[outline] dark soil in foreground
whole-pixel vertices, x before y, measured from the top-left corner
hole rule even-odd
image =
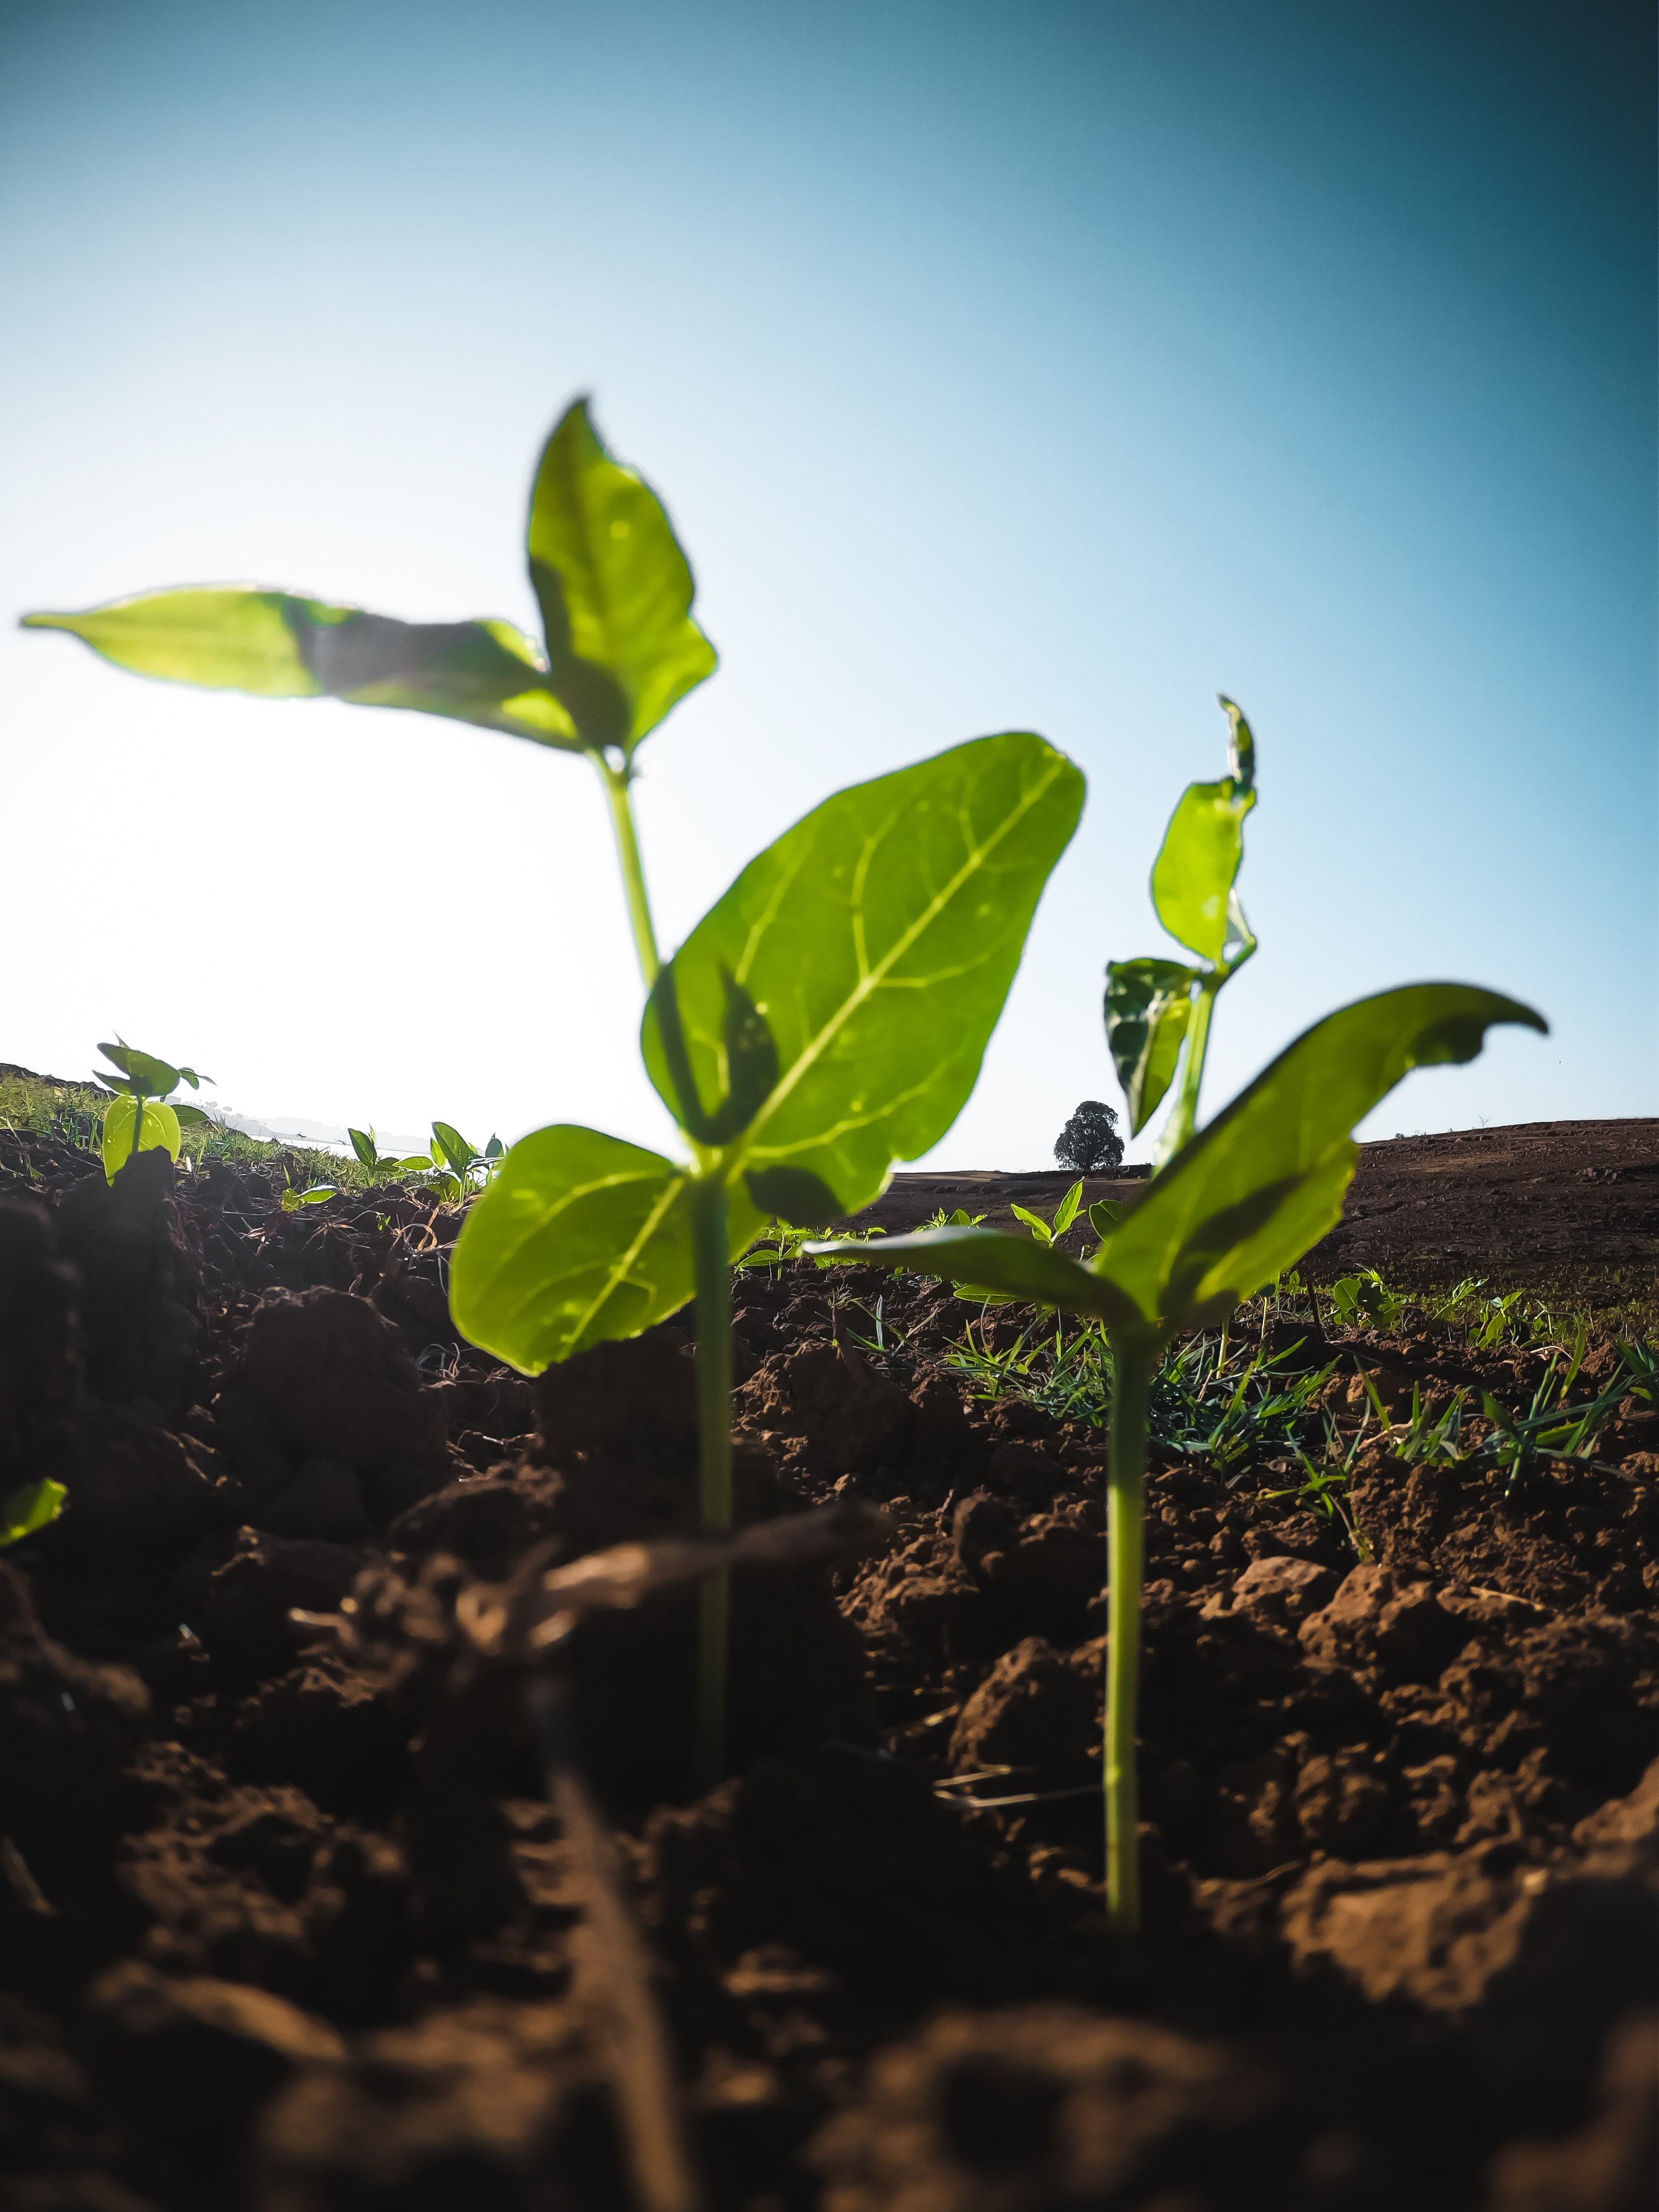
[[[930,1283],[803,1266],[739,1278],[739,1502],[749,1520],[855,1494],[892,1512],[885,1548],[849,1565],[739,1576],[734,1597],[732,1778],[702,1797],[690,1786],[691,1618],[682,1601],[609,1616],[579,1632],[574,1692],[585,1766],[608,1813],[653,1964],[708,2205],[720,2212],[1635,2212],[1659,2175],[1659,1414],[1628,1401],[1587,1464],[1543,1463],[1516,1485],[1466,1466],[1406,1470],[1380,1442],[1362,1456],[1350,1504],[1374,1559],[1360,1565],[1342,1525],[1283,1496],[1284,1468],[1161,1464],[1151,1477],[1143,1741],[1148,1934],[1131,1954],[1103,1936],[1099,1796],[1103,1437],[1019,1401],[975,1402],[939,1361],[966,1311]],[[456,1213],[378,1192],[286,1215],[256,1176],[221,1170],[179,1182],[150,1154],[109,1188],[85,1154],[0,1135],[0,1484],[61,1477],[72,1507],[0,1568],[0,2196],[11,2212],[586,2212],[629,2203],[587,1926],[525,1723],[522,1674],[483,1658],[458,1626],[538,1544],[557,1558],[690,1527],[695,1481],[690,1358],[678,1328],[587,1355],[533,1385],[455,1343],[442,1287]],[[1524,1407],[1549,1357],[1431,1334],[1328,1341],[1263,1313],[1290,1365],[1338,1364],[1325,1394],[1342,1421],[1363,1365],[1390,1403],[1469,1383]],[[890,1357],[861,1352],[830,1308],[831,1292],[882,1302]],[[349,1607],[352,1646],[289,1619]],[[1612,1346],[1591,1346],[1588,1383],[1614,1372]]]

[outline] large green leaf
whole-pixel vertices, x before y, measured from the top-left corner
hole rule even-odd
[[[1230,776],[1215,782],[1190,784],[1176,805],[1152,873],[1152,896],[1161,922],[1177,941],[1211,963],[1221,963],[1231,947],[1245,940],[1254,949],[1233,890],[1243,854],[1243,823],[1255,803],[1255,789]]]
[[[105,1112],[100,1151],[106,1177],[111,1181],[132,1154],[134,1120],[141,1107],[137,1097],[126,1093],[113,1099]],[[137,1151],[164,1149],[176,1164],[182,1146],[182,1135],[178,1115],[172,1108],[150,1097],[143,1102]]]
[[[592,428],[584,401],[577,400],[556,426],[541,456],[532,494],[526,538],[531,579],[543,611],[553,686],[586,744],[631,750],[718,665],[715,650],[690,615],[695,588],[690,568],[658,498],[639,476],[611,458]]]
[[[966,1102],[1017,968],[1040,893],[1079,819],[1085,783],[1075,765],[1039,738],[1018,732],[981,739],[830,798],[750,864],[675,955],[673,969],[690,1073],[706,1114],[732,1096],[728,1044],[731,982],[740,988],[767,1025],[777,1054],[776,1080],[723,1153],[733,1180],[745,1176],[764,1211],[787,1210],[785,1166],[853,1212],[878,1194],[896,1158],[915,1158],[942,1137]],[[679,1104],[654,1004],[647,1006],[641,1040],[648,1072],[672,1111]]]
[[[1133,1304],[1112,1284],[1050,1243],[980,1227],[946,1226],[867,1241],[853,1239],[808,1243],[803,1249],[808,1255],[846,1262],[877,1265],[934,1277],[999,1297],[1034,1302],[1072,1312],[1094,1315],[1110,1322],[1134,1322],[1138,1318]]]
[[[1115,1328],[1156,1337],[1215,1321],[1297,1261],[1337,1220],[1358,1152],[1351,1130],[1413,1067],[1473,1060],[1490,1025],[1512,1022],[1547,1032],[1544,1018],[1522,1003],[1467,985],[1425,983],[1379,994],[1335,1012],[1304,1032],[1176,1157],[1106,1237],[1087,1267],[1034,1241],[988,1231],[941,1230],[872,1241],[808,1244],[811,1255],[903,1268],[1099,1316]]]
[[[1165,1330],[1216,1319],[1288,1267],[1340,1218],[1341,1201],[1358,1155],[1351,1131],[1412,1068],[1468,1061],[1480,1053],[1488,1026],[1515,1022],[1544,1032],[1548,1025],[1534,1010],[1501,995],[1466,985],[1431,982],[1385,992],[1337,1011],[1304,1032],[1178,1154],[1103,1244],[1091,1264],[1130,1297],[1146,1321]]]
[[[1108,963],[1104,1013],[1108,1042],[1129,1110],[1131,1134],[1138,1133],[1158,1107],[1174,1077],[1191,1013],[1191,988],[1200,972],[1182,963],[1156,958]]]
[[[278,591],[210,586],[148,592],[80,613],[40,612],[23,617],[23,626],[69,630],[117,665],[153,678],[272,697],[336,696],[353,703],[429,712],[571,750],[580,745],[573,720],[553,693],[537,648],[509,623],[493,619],[422,625]]]
[[[470,1340],[530,1374],[599,1341],[636,1335],[689,1301],[694,1287],[687,1171],[659,1155],[586,1127],[557,1124],[519,1140],[469,1212],[451,1264],[451,1306],[456,1326]],[[732,1206],[732,1257],[746,1246],[761,1224],[761,1217],[738,1196]]]

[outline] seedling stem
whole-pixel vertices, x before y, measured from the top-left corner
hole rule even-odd
[[[700,1448],[700,1519],[704,1535],[725,1534],[732,1526],[732,1449],[731,1272],[727,1244],[727,1206],[725,1181],[718,1170],[700,1175],[690,1186]],[[725,1765],[725,1717],[729,1626],[729,1572],[722,1568],[705,1577],[700,1587],[699,1648],[696,1755],[699,1783],[706,1789],[719,1780]]]
[[[1136,1733],[1144,1551],[1144,1517],[1148,1401],[1158,1355],[1157,1340],[1138,1331],[1113,1332],[1114,1382],[1110,1414],[1108,1500],[1109,1583],[1103,1773],[1107,1840],[1107,1897],[1109,1923],[1115,1932],[1133,1936],[1139,1923]]]
[[[615,766],[596,750],[590,754],[604,781],[610,805],[632,930],[642,975],[647,990],[655,984],[661,965],[648,901],[630,795],[633,772],[630,764]]]

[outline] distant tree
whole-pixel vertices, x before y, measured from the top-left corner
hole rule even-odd
[[[1123,1141],[1116,1128],[1116,1111],[1101,1101],[1087,1100],[1081,1102],[1063,1128],[1054,1147],[1055,1161],[1063,1168],[1080,1175],[1095,1174],[1121,1164],[1123,1155]]]

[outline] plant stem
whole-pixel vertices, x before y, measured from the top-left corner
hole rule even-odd
[[[705,1535],[725,1534],[732,1525],[731,1426],[731,1274],[727,1241],[727,1205],[725,1182],[718,1173],[700,1175],[690,1185],[696,1316],[700,1452],[700,1520]],[[704,1577],[700,1590],[696,1759],[699,1785],[712,1787],[724,1771],[729,1613],[729,1573],[722,1569]]]
[[[1103,1777],[1107,1844],[1107,1899],[1109,1927],[1115,1933],[1132,1936],[1139,1928],[1136,1743],[1148,1399],[1156,1357],[1156,1343],[1136,1332],[1113,1337],[1114,1383],[1110,1416],[1108,1507],[1109,1586]]]
[[[596,751],[591,755],[605,785],[610,805],[630,921],[641,969],[647,989],[655,984],[661,965],[651,915],[630,797],[632,770],[627,764],[618,769]]]
[[[1158,1148],[1157,1167],[1161,1168],[1189,1140],[1194,1130],[1214,996],[1226,975],[1217,973],[1201,977],[1192,1013],[1183,1060],[1181,1088]]]
[[[141,1093],[133,1092],[134,1120],[131,1140],[125,1166],[137,1155],[140,1147],[143,1120],[146,1101]]]

